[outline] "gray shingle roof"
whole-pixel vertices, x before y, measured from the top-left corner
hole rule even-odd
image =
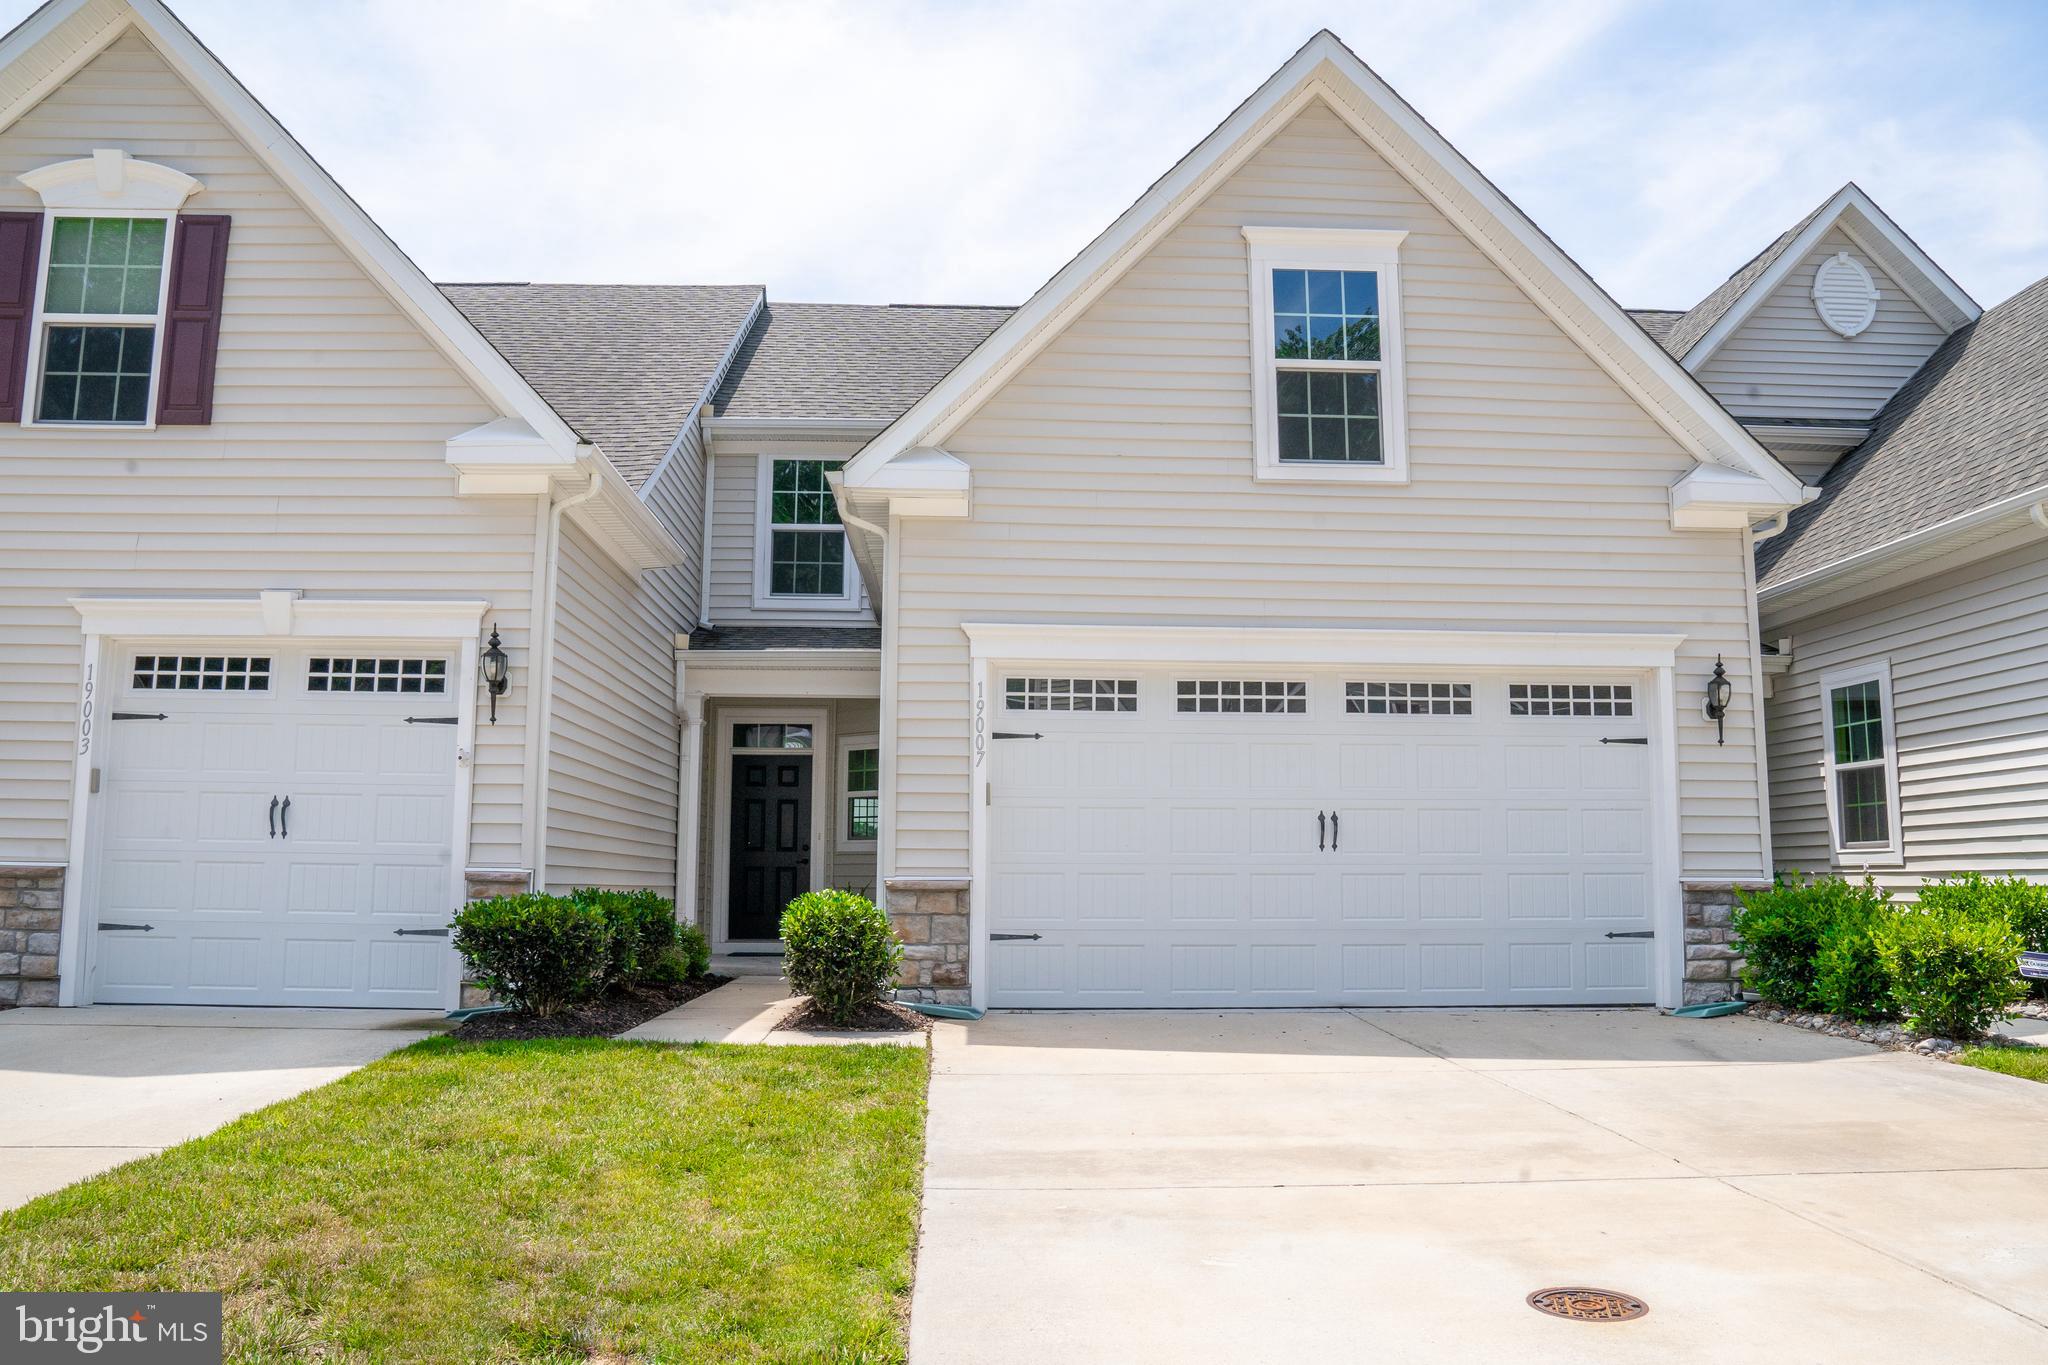
[[[1721,320],[1753,283],[1770,268],[1823,209],[1836,198],[1837,191],[1788,229],[1680,318],[1658,339],[1668,352],[1681,359]]]
[[[1758,546],[1759,582],[1766,588],[2048,483],[2048,278],[2025,289],[1952,335],[1878,413],[1869,438],[1827,472],[1819,499],[1793,515],[1786,531]]]
[[[642,485],[671,445],[691,405],[701,396],[762,292],[758,286],[677,286],[481,283],[440,285],[443,292],[583,439],[597,443],[633,487]]]
[[[1685,315],[1685,310],[1643,309],[1625,309],[1629,316],[1635,320],[1651,338],[1661,344],[1672,329]]]
[[[958,307],[784,303],[771,301],[748,339],[715,401],[717,415],[742,418],[816,418],[894,420],[948,373],[1015,310],[1005,307]]]
[[[873,650],[881,648],[879,627],[805,626],[744,626],[699,627],[689,637],[691,651],[744,651],[776,649],[808,649]]]

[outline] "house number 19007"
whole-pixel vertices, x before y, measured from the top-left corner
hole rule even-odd
[[[982,764],[985,753],[986,740],[985,701],[985,683],[977,679],[976,688],[973,743],[974,747],[974,763],[977,768]]]

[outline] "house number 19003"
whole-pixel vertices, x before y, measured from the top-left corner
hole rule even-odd
[[[95,683],[95,664],[87,663],[85,672],[80,717],[78,754],[84,755],[89,753],[91,744]]]

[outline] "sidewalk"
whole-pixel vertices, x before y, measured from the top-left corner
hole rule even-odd
[[[863,1044],[926,1046],[928,1034],[923,1031],[888,1033],[846,1031],[830,1032],[785,1030],[778,1027],[799,1001],[779,974],[738,975],[726,984],[619,1035],[622,1040],[679,1043],[703,1042],[781,1045],[828,1045]]]

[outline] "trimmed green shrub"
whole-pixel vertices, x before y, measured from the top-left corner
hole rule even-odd
[[[1920,893],[1920,904],[1940,908],[1954,907],[1961,910],[2004,919],[2017,934],[2025,951],[2048,952],[2048,885],[2035,884],[2015,875],[1989,879],[1977,871],[1925,884]],[[2048,982],[2037,981],[2028,983],[2035,995],[2048,995]]]
[[[1895,911],[1881,899],[1848,899],[1834,906],[1833,917],[1823,926],[1815,967],[1815,997],[1821,1010],[1851,1019],[1868,1020],[1894,1018],[1897,1008],[1892,997],[1892,980],[1878,947],[1878,937]]]
[[[612,960],[606,976],[610,984],[627,984],[650,978],[667,952],[676,945],[679,927],[671,900],[647,889],[627,891],[598,888],[580,888],[569,893],[572,900],[599,910],[613,928]]]
[[[711,952],[709,943],[702,931],[693,925],[677,924],[677,941],[661,953],[646,976],[647,981],[662,984],[677,984],[704,976],[709,971]]]
[[[606,915],[595,906],[560,897],[529,893],[468,902],[453,917],[454,945],[465,958],[476,980],[504,1001],[544,1017],[598,994],[606,987],[614,959],[615,929]]]
[[[1966,1039],[1979,1037],[2026,993],[2016,973],[2016,957],[2021,948],[2020,936],[2003,916],[1985,913],[1978,898],[1940,893],[1936,882],[1923,890],[1920,906],[1892,916],[1878,937],[1878,947],[1891,978],[1893,999],[1911,1028],[1922,1035]]]
[[[846,891],[827,890],[807,893],[791,901],[781,917],[780,932],[784,947],[783,964],[786,977],[797,992],[809,996],[831,1022],[849,1023],[863,1006],[887,999],[903,950],[885,913],[866,898]]]
[[[1744,956],[1743,985],[1769,1001],[1796,1010],[1824,1009],[1820,983],[1820,957],[1831,928],[1840,922],[1843,934],[1865,933],[1874,915],[1881,914],[1889,895],[1868,879],[1857,885],[1829,875],[1801,883],[1796,874],[1784,874],[1765,892],[1738,892],[1741,904],[1733,916],[1734,946]],[[1853,948],[1839,949],[1838,988],[1853,994],[1858,979]]]

